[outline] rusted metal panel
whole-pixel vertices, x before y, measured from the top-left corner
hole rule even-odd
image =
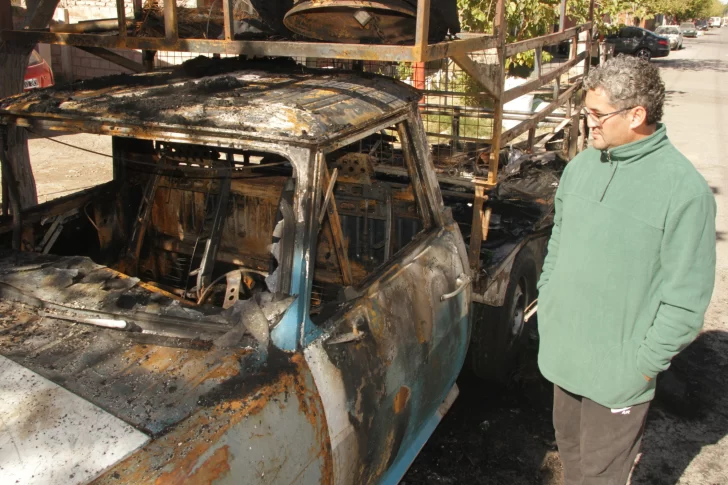
[[[295,355],[281,364],[285,367],[275,380],[259,385],[248,386],[240,379],[230,378],[227,386],[218,393],[209,395],[204,405],[167,434],[155,440],[96,480],[95,484],[116,484],[159,483],[177,484],[190,483],[210,484],[243,483],[255,484],[274,483],[333,483],[331,452],[324,411],[308,367],[300,355]]]
[[[40,319],[32,315],[20,324],[6,317],[23,312],[22,307],[2,300],[0,307],[5,318],[0,323],[0,353],[76,393],[80,402],[91,401],[107,412],[145,431],[154,438],[151,442],[99,478],[97,483],[251,483],[332,483],[332,459],[325,414],[314,382],[302,355],[271,352],[266,359],[248,348],[223,348],[202,340],[172,339],[83,326],[79,327],[51,318]],[[108,455],[105,468],[127,455],[112,439],[113,449]],[[100,472],[89,463],[83,463],[92,474]],[[20,265],[17,271],[32,270],[28,265]],[[77,283],[70,286],[69,297]],[[105,448],[93,447],[101,453]]]
[[[50,119],[69,125],[83,123],[78,129],[96,133],[102,127],[115,126],[119,136],[135,136],[140,132],[184,130],[200,137],[207,131],[240,139],[274,140],[288,143],[313,144],[342,133],[342,127],[355,127],[389,117],[406,108],[409,100],[419,99],[419,94],[407,85],[376,76],[364,77],[349,74],[320,75],[253,70],[238,70],[246,65],[235,62],[218,61],[216,69],[223,67],[223,74],[208,76],[207,64],[199,66],[199,78],[178,72],[123,76],[100,81],[88,81],[63,88],[9,98],[3,102],[0,113],[3,118]],[[119,132],[124,125],[130,128],[126,134]],[[186,69],[196,69],[194,63]]]
[[[457,234],[447,230],[434,230],[400,259],[395,261],[375,280],[362,289],[363,295],[349,303],[344,310],[325,324],[326,334],[306,349],[305,354],[318,387],[328,389],[322,396],[332,443],[335,483],[377,483],[388,469],[415,444],[420,427],[434,415],[450,389],[464,358],[469,326],[467,318],[470,293],[468,289],[454,298],[441,303],[440,296],[454,290],[455,274],[463,269],[458,253]],[[343,341],[338,336],[350,331],[356,324],[363,338]]]

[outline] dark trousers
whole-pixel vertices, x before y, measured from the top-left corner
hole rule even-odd
[[[611,410],[584,397],[575,395],[554,385],[554,399],[553,420],[560,457],[564,470],[564,485],[625,485],[627,481],[640,447],[649,403],[640,404],[624,410]]]

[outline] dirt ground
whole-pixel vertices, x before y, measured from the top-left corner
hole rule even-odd
[[[728,250],[728,178],[724,150],[728,136],[728,29],[712,29],[705,37],[685,40],[685,50],[671,53],[667,59],[654,61],[662,68],[669,95],[665,117],[669,135],[678,148],[696,165],[714,190],[718,204],[718,266],[715,292],[702,335],[674,361],[672,368],[658,379],[658,397],[650,410],[641,459],[631,480],[634,485],[661,484],[710,485],[728,483]],[[535,362],[536,344],[534,340],[512,382],[503,387],[485,385],[465,372],[460,379],[461,396],[402,481],[406,484],[561,484],[561,469],[551,424],[551,387],[539,374]],[[54,136],[53,141],[41,138],[31,140],[30,149],[41,201],[61,196],[111,179],[111,158],[80,151],[57,143],[62,142],[110,155],[112,145],[108,137],[90,135]]]
[[[39,201],[43,202],[59,197],[111,180],[112,176],[111,151],[111,137],[99,135],[84,134],[55,136],[49,138],[44,138],[36,135],[29,142],[30,157],[37,186]],[[70,145],[81,147],[88,151],[83,151],[67,146]],[[90,153],[89,151],[105,154],[106,156]]]

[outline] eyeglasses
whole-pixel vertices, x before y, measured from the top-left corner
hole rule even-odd
[[[581,111],[585,116],[590,118],[596,122],[600,125],[602,125],[606,119],[616,114],[630,110],[634,108],[634,106],[625,108],[608,113],[604,114],[597,114],[585,107]]]

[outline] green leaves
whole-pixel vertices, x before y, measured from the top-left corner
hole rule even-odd
[[[560,0],[505,0],[505,17],[507,28],[506,36],[509,43],[551,33],[553,24],[558,23]],[[496,0],[457,0],[461,15],[461,25],[464,30],[476,32],[492,32],[495,14]],[[507,61],[507,67],[525,66],[534,67],[534,55],[533,51],[517,55]],[[588,0],[577,0],[583,2]]]

